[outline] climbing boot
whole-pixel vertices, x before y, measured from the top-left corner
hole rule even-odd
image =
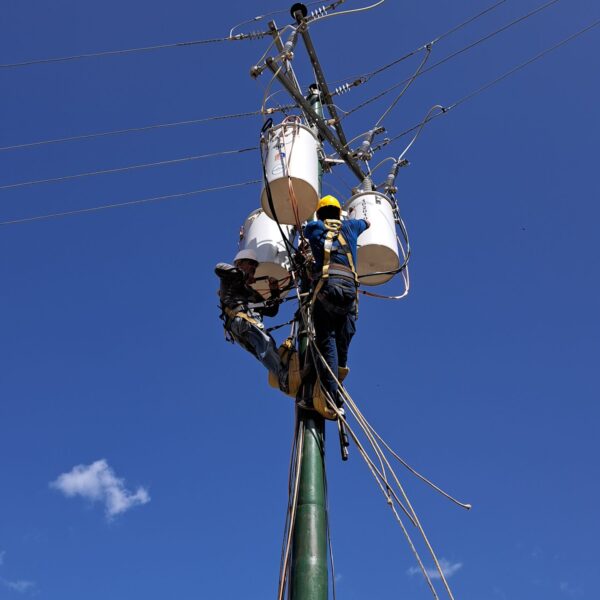
[[[269,372],[268,379],[270,386],[279,389],[284,393],[295,398],[300,384],[300,371],[298,354],[294,346],[293,339],[288,337],[278,349],[282,368],[278,378],[275,374]]]
[[[328,393],[323,388],[319,379],[318,378],[313,388],[313,403],[316,411],[327,420],[337,420],[337,413],[328,405]]]
[[[343,382],[349,373],[350,368],[346,366],[344,367],[339,366],[341,367],[338,367],[338,380],[339,382]]]

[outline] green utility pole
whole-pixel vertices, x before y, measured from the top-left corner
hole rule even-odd
[[[312,411],[301,410],[299,416],[300,426],[304,426],[304,433],[296,517],[293,527],[290,593],[290,600],[327,600],[328,594],[327,523],[325,496],[325,423],[323,417]],[[315,111],[321,118],[323,114],[320,91],[312,86],[308,100]],[[306,333],[298,340],[303,363],[307,345]],[[319,195],[321,195],[321,184],[322,170],[319,161]]]

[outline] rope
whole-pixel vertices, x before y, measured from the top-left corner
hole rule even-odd
[[[309,340],[322,363],[336,381],[343,396],[346,401],[350,411],[369,440],[375,452],[380,459],[384,461],[392,475],[394,481],[410,510],[409,516],[419,531],[432,557],[445,588],[451,600],[455,600],[436,555],[409,499],[395,472],[374,436],[372,428],[368,423],[347,391],[341,384],[322,355],[313,338]],[[424,575],[434,597],[438,599],[437,593],[412,541],[391,501],[390,495],[386,495],[388,503],[392,509],[404,533]],[[352,427],[346,421],[345,426],[365,459],[364,449]],[[339,418],[343,418],[341,412],[332,400],[328,398],[329,405],[337,414]],[[388,491],[392,491],[389,482],[385,480]],[[466,508],[470,508],[470,505],[458,503]],[[396,499],[395,494],[391,495]]]

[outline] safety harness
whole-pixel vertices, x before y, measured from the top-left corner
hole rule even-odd
[[[359,282],[350,248],[341,231],[342,221],[335,219],[327,219],[323,221],[326,231],[323,247],[323,266],[311,298],[311,305],[317,300],[330,312],[341,314],[348,312],[346,308],[337,306],[331,303],[322,292],[323,286],[331,276],[343,277],[354,281],[357,291],[354,311],[357,312],[358,294],[358,288]],[[337,414],[328,404],[327,393],[323,388],[318,376],[313,388],[313,405],[316,411],[328,420],[337,420]],[[338,252],[339,248],[347,257],[349,267],[331,261],[332,253]],[[348,371],[347,367],[342,367],[338,373],[340,382]],[[332,247],[337,240],[338,248]]]
[[[322,222],[327,230],[324,242],[323,249],[323,266],[317,283],[313,292],[311,303],[314,303],[317,298],[326,305],[329,310],[340,313],[346,312],[343,308],[337,307],[328,302],[321,292],[323,286],[330,276],[340,276],[353,280],[357,289],[358,289],[359,282],[350,248],[345,238],[341,232],[342,222],[336,219],[327,219]],[[337,241],[340,250],[343,251],[347,258],[349,267],[342,264],[331,262],[331,255],[339,250],[332,245]]]
[[[240,317],[258,328],[263,329],[264,325],[261,321],[251,316],[251,315],[247,313],[254,309],[266,306],[266,302],[252,303],[241,304],[237,307],[232,309],[223,305],[223,312],[227,319],[224,319],[226,329],[228,329],[231,323],[236,317]]]

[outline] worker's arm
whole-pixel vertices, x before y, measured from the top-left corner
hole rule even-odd
[[[278,300],[280,296],[279,281],[275,278],[269,276],[269,288],[271,293],[266,305],[260,312],[265,316],[269,317],[273,317],[277,315],[279,308],[279,304]]]

